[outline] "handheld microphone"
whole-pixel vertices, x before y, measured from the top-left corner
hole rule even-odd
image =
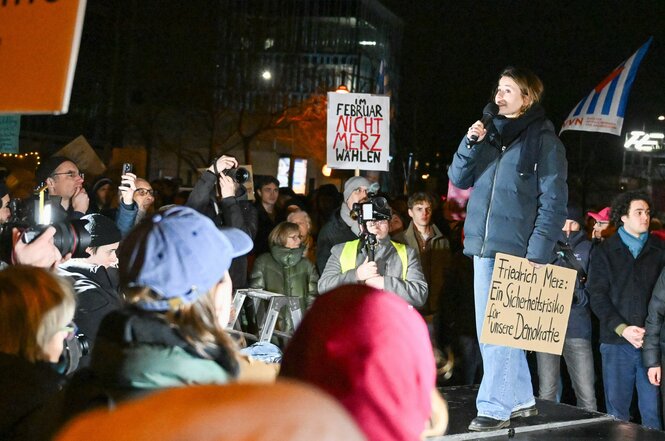
[[[498,113],[499,109],[497,105],[492,101],[485,106],[483,110],[483,114],[480,120],[484,127],[487,127],[491,121],[495,118]],[[478,135],[472,135],[468,140],[468,144],[470,145],[474,144],[478,142]]]

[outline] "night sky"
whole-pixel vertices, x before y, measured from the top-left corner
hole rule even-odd
[[[489,98],[499,72],[507,65],[523,66],[533,69],[545,83],[544,108],[558,130],[572,108],[618,65],[627,58],[652,36],[654,40],[638,72],[629,101],[624,130],[643,128],[665,131],[665,123],[656,121],[657,116],[665,113],[665,1],[468,1],[424,0],[409,2],[385,0],[384,4],[405,20],[402,66],[401,118],[411,118],[399,139],[424,157],[439,152],[442,162],[449,162],[452,153],[469,125],[479,118],[483,107]],[[593,139],[593,135],[580,136],[580,132],[563,132],[562,138],[569,152],[569,160],[575,156],[573,150]],[[614,158],[620,157],[623,138],[599,134]]]

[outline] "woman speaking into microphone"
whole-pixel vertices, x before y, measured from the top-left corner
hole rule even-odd
[[[454,156],[448,175],[452,184],[462,189],[473,188],[468,204],[465,225],[464,253],[474,258],[474,281],[476,326],[478,339],[481,335],[496,252],[527,258],[536,267],[551,261],[555,243],[567,216],[567,164],[564,147],[539,103],[544,89],[542,82],[535,74],[527,69],[508,67],[500,74],[494,97],[495,106],[487,105],[482,119],[472,124]],[[532,416],[537,414],[529,370],[523,350],[480,343],[484,372],[476,400],[477,414],[468,429],[475,431],[489,431],[509,426],[511,418]]]

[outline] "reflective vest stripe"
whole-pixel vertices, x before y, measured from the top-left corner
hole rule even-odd
[[[341,272],[344,273],[352,269],[356,268],[356,261],[359,239],[347,242],[346,242],[340,255],[340,260]],[[406,245],[391,241],[391,243],[395,248],[402,264],[402,279],[406,281],[408,257]]]

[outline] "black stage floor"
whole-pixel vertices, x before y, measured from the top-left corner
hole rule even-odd
[[[535,440],[539,441],[562,440],[599,440],[618,441],[637,440],[642,441],[665,440],[665,432],[648,429],[636,424],[618,421],[605,414],[587,411],[569,405],[537,400],[539,415],[533,417],[512,419],[510,427],[491,432],[470,432],[467,428],[470,422],[476,415],[475,402],[478,386],[457,386],[439,389],[448,402],[450,418],[448,434],[442,437],[427,438],[431,441],[438,440]]]

